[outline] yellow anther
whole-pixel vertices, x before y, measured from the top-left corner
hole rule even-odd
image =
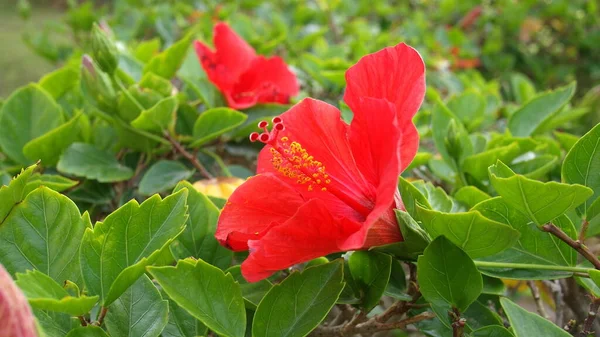
[[[281,140],[283,142],[287,142],[288,141],[288,137],[282,137]]]
[[[325,191],[323,192],[327,191],[327,188],[323,187],[322,189],[321,187],[321,191]]]

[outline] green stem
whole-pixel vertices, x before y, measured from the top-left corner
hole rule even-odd
[[[479,268],[493,268],[500,269],[504,268],[521,269],[541,270],[558,271],[578,273],[588,275],[591,268],[587,268],[566,266],[557,266],[549,265],[531,264],[509,263],[500,262],[474,261],[475,265]]]

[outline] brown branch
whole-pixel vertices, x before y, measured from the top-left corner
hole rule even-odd
[[[586,317],[584,321],[582,330],[580,334],[581,337],[586,337],[594,333],[593,328],[594,323],[597,315],[597,313],[600,307],[600,298],[596,298],[594,297],[591,302],[587,317]]]
[[[547,223],[541,227],[543,231],[547,232],[555,236],[576,250],[585,258],[593,264],[596,269],[600,269],[600,260],[584,245],[578,240],[576,241],[571,238],[561,229],[551,223]]]
[[[464,328],[466,324],[466,320],[463,318],[461,318],[461,314],[457,308],[453,308],[451,312],[449,312],[450,317],[451,315],[452,321],[453,337],[461,337],[463,336]]]
[[[582,224],[582,225],[578,238],[579,242],[583,243],[585,242],[586,234],[587,231],[589,226],[589,222],[587,219],[583,219]]]
[[[203,175],[208,179],[212,179],[214,178],[198,160],[194,155],[190,153],[166,131],[164,134],[165,137],[171,144],[175,149],[178,152],[184,157]]]
[[[352,336],[358,334],[368,334],[370,335],[377,332],[404,328],[408,325],[436,317],[434,313],[427,311],[417,315],[395,322],[386,324],[377,322],[375,319],[371,319],[365,322],[359,324],[348,330],[344,330],[345,326],[329,327],[320,327],[311,334],[312,337],[337,337]]]
[[[545,308],[541,298],[539,290],[534,281],[528,279],[527,284],[530,289],[536,305],[538,313],[543,317],[549,320],[550,318]]]
[[[543,281],[544,285],[550,289],[553,295],[554,304],[555,308],[555,323],[559,326],[563,326],[565,322],[564,323],[565,310],[564,312],[565,307],[563,297],[563,292],[561,284],[558,280],[551,281],[545,280],[547,281]]]
[[[88,325],[88,323],[85,317],[83,316],[77,316],[77,317],[81,323],[82,326],[84,327]]]
[[[105,317],[108,311],[108,308],[103,306],[101,309],[100,314],[99,314],[97,322],[94,323],[94,325],[101,326],[103,323]]]
[[[409,285],[408,294],[412,296],[411,301],[398,301],[388,308],[381,314],[375,317],[375,320],[380,323],[386,322],[394,316],[401,316],[411,309],[421,296],[417,282],[416,266],[412,263],[408,263],[410,275],[409,278]]]

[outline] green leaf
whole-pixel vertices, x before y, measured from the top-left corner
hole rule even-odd
[[[449,306],[456,308],[463,313],[477,298],[480,294],[483,288],[483,284],[481,275],[473,262],[468,255],[450,241],[441,235],[436,239],[426,248],[424,254],[418,258],[418,279],[422,295],[432,306],[445,307]]]
[[[82,326],[78,319],[74,318],[67,314],[63,313],[33,309],[33,312],[36,317],[37,321],[42,328],[44,334],[39,337],[65,337],[72,329]]]
[[[475,206],[473,210],[478,211],[487,218],[509,225],[521,234],[516,244],[503,252],[483,259],[487,261],[556,266],[574,266],[577,261],[577,253],[565,243],[551,234],[542,231],[523,213],[510,206],[503,197],[497,197],[485,201]],[[549,279],[567,277],[572,274],[566,272],[546,271],[530,269],[518,269],[506,268],[504,269],[481,269],[482,272],[491,276],[506,278],[523,279],[529,280],[534,279]],[[571,222],[566,217],[560,216],[554,223],[570,237],[575,238],[577,233]]]
[[[560,144],[563,150],[569,152],[571,149],[576,143],[580,138],[578,136],[570,134],[565,132],[556,131],[552,134],[554,134],[557,140]]]
[[[204,112],[199,116],[194,125],[193,134],[194,140],[190,146],[193,147],[198,147],[208,142],[217,138],[221,135],[243,124],[247,117],[248,116],[238,111],[227,108],[214,108]]]
[[[114,212],[107,216],[103,222],[97,222],[93,229],[86,230],[81,246],[80,260],[82,265],[82,273],[89,293],[99,295],[103,306],[108,306],[127,290],[144,272],[146,266],[152,264],[159,255],[160,251],[169,245],[184,229],[186,218],[186,205],[187,191],[181,191],[161,200],[160,196],[156,195],[149,198],[140,205],[136,200],[132,200]]]
[[[507,162],[509,163],[523,152],[518,143],[514,142],[509,145],[495,148],[479,153],[466,157],[463,163],[463,170],[471,175],[480,181],[488,180],[488,168],[499,160],[503,162]]]
[[[67,313],[73,316],[84,315],[90,312],[98,301],[98,296],[89,297],[85,296],[77,297],[70,296],[68,292],[50,277],[37,270],[28,270],[25,274],[19,273],[15,274],[17,278],[16,283],[27,297],[30,304],[33,308]]]
[[[247,282],[242,275],[240,266],[234,266],[225,271],[232,275],[235,280],[239,283],[241,288],[242,294],[246,303],[246,307],[250,309],[255,310],[262,299],[266,294],[273,286],[273,285],[268,279],[264,279],[260,281],[251,283]]]
[[[2,224],[15,205],[22,201],[28,193],[26,193],[27,185],[34,171],[37,167],[37,164],[22,170],[20,174],[10,181],[8,185],[4,185],[0,187],[0,226]]]
[[[158,337],[166,325],[168,318],[168,302],[162,299],[161,294],[151,280],[146,275],[142,275],[137,281],[114,302],[109,306],[105,321],[106,327],[111,337]]]
[[[152,57],[144,67],[143,72],[144,74],[151,72],[164,78],[170,80],[181,66],[186,56],[189,46],[191,45],[194,38],[194,33],[191,32],[181,39],[159,54]]]
[[[188,196],[187,203],[189,206],[189,216],[186,223],[186,228],[182,234],[171,247],[172,251],[176,258],[181,259],[188,257],[192,257],[201,259],[221,269],[225,269],[231,265],[233,255],[232,251],[220,245],[214,236],[220,211],[205,195],[199,192],[188,182],[181,182],[175,187],[174,192],[184,189],[188,190]]]
[[[162,99],[150,108],[142,111],[137,118],[131,121],[131,126],[141,130],[158,133],[173,129],[175,124],[175,117],[178,105],[177,98],[173,96]]]
[[[189,179],[193,175],[194,171],[189,169],[184,165],[181,162],[168,160],[160,160],[153,164],[143,176],[139,184],[139,192],[143,195],[151,195],[157,193],[163,192],[172,188],[180,181]]]
[[[120,94],[117,107],[119,116],[125,121],[129,122],[136,119],[144,110],[148,110],[157,104],[163,97],[154,90],[141,88],[136,85],[128,87],[127,92],[123,91]]]
[[[490,325],[492,326],[487,326],[476,330],[472,332],[471,336],[474,337],[514,337],[514,335],[508,330],[502,326],[496,325]]]
[[[533,98],[512,114],[508,122],[508,129],[513,136],[523,137],[532,135],[538,133],[543,124],[557,114],[569,101],[575,92],[576,84],[574,81],[573,83],[555,90],[540,94]]]
[[[562,168],[562,178],[565,182],[573,184],[576,183],[590,187],[594,192],[592,197],[587,200],[585,204],[581,206],[581,211],[585,216],[590,205],[600,196],[600,177],[597,173],[600,169],[600,124],[598,124],[576,142],[566,156]]]
[[[24,195],[28,194],[35,189],[42,185],[47,187],[55,191],[60,192],[64,191],[77,185],[79,182],[58,175],[34,173],[29,179],[25,188]]]
[[[32,140],[25,144],[23,150],[23,154],[29,159],[33,161],[41,161],[44,166],[55,166],[58,161],[60,156],[65,149],[80,138],[80,130],[81,126],[79,122],[82,113],[77,113],[70,121],[48,132],[43,135]]]
[[[194,261],[188,259],[179,261],[175,267],[149,267],[148,270],[164,290],[176,303],[202,322],[217,334],[229,337],[243,337],[246,329],[246,313],[240,287],[230,274],[226,274],[221,270],[201,260]]]
[[[522,308],[507,298],[501,298],[500,301],[510,323],[515,336],[516,337],[546,336],[561,337],[570,337],[570,334],[558,326],[536,314],[530,312]]]
[[[498,278],[491,277],[484,274],[483,276],[482,274],[484,284],[482,292],[484,294],[496,295],[501,296],[505,295],[506,291],[506,287],[502,280]]]
[[[457,201],[461,202],[466,205],[470,208],[481,202],[491,198],[488,194],[480,190],[474,186],[466,186],[459,189],[454,196]]]
[[[142,88],[150,89],[158,93],[164,97],[171,96],[173,87],[170,81],[155,74],[150,72],[145,74],[144,75],[138,84],[139,87]]]
[[[451,98],[447,103],[448,109],[454,113],[469,130],[473,130],[479,126],[483,121],[485,116],[486,100],[482,95],[472,90],[470,91],[466,91],[458,95]]]
[[[396,216],[404,241],[381,246],[372,248],[374,250],[384,252],[398,257],[398,258],[410,260],[416,260],[419,255],[420,256],[431,240],[429,236],[409,214],[400,210],[395,210]]]
[[[65,150],[60,159],[57,165],[57,170],[62,173],[97,180],[100,182],[116,182],[130,179],[133,175],[133,170],[119,163],[115,157],[108,152],[99,149],[92,145],[83,143],[74,143]]]
[[[22,152],[24,146],[31,140],[43,135],[53,129],[59,126],[63,123],[64,119],[61,108],[48,93],[35,84],[30,84],[14,92],[4,103],[0,111],[0,147],[4,153],[13,160],[21,164],[27,165],[33,163]]]
[[[596,286],[600,287],[600,271],[592,269],[590,269],[589,274],[589,275],[591,279],[596,285]]]
[[[443,213],[418,207],[418,214],[424,228],[434,239],[439,236],[444,236],[467,253],[471,258],[475,258],[493,255],[513,246],[519,237],[519,232],[507,225],[486,218],[476,211],[471,211],[464,213]]]
[[[89,326],[76,328],[70,331],[65,337],[108,337],[110,336],[99,327],[91,325],[87,325]]]
[[[406,294],[406,290],[407,286],[406,281],[406,276],[400,261],[396,259],[392,259],[390,278],[385,291],[385,295],[398,299],[403,300],[411,300],[412,298]]]
[[[453,207],[453,201],[440,186],[435,186],[429,182],[425,182],[421,180],[413,182],[413,184],[425,197],[427,199],[431,209],[443,212],[448,212],[452,211]],[[417,205],[417,208],[422,207],[427,208],[426,205]],[[416,212],[416,217],[419,221],[418,212]]]
[[[432,112],[432,120],[431,125],[434,142],[440,154],[446,163],[451,166],[453,170],[457,169],[455,160],[449,153],[447,149],[446,142],[450,125],[452,120],[459,123],[455,124],[459,132],[465,131],[460,119],[453,114],[440,100],[435,105]],[[462,151],[462,157],[466,157],[472,154],[472,145],[468,137],[462,137],[458,139],[461,146],[459,147]]]
[[[45,75],[39,80],[39,86],[51,95],[54,99],[58,99],[73,88],[77,86],[79,81],[79,69],[71,64],[69,64],[61,68]]]
[[[24,272],[29,269],[36,269],[51,277],[60,284],[68,280],[76,282],[80,281],[79,262],[77,257],[81,240],[85,230],[90,227],[90,221],[87,213],[82,216],[77,206],[65,196],[45,187],[40,187],[27,195],[24,200],[14,207],[0,227],[0,263],[13,275],[18,272]]]
[[[523,104],[527,102],[535,96],[536,92],[534,84],[524,75],[519,73],[511,74],[510,81],[512,92],[516,102]]]
[[[581,185],[570,185],[554,182],[549,182],[545,183],[526,178],[516,174],[500,161],[497,164],[489,168],[491,182],[499,195],[503,197],[508,204],[529,216],[536,224],[542,225],[552,220],[568,211],[573,209],[587,200],[594,192],[590,189]]]
[[[163,291],[163,298],[168,298],[169,306],[169,319],[165,329],[161,332],[162,337],[190,337],[205,336],[207,332],[207,327],[201,322],[190,314],[184,309],[177,305],[177,303],[171,299]]]
[[[363,311],[368,312],[372,310],[379,302],[386,289],[391,274],[392,262],[391,256],[383,253],[364,251],[354,251],[350,257],[348,262],[350,271],[360,290]]]
[[[218,89],[207,78],[191,78],[181,73],[181,78],[185,85],[185,93],[198,103],[203,103],[206,107],[210,109],[225,105],[224,99]],[[199,67],[196,55],[193,55],[195,64]]]
[[[515,162],[511,166],[515,173],[524,175],[527,178],[537,180],[547,180],[546,176],[550,173],[557,163],[559,158],[553,155],[539,155],[531,159]]]
[[[417,188],[407,180],[400,176],[398,182],[398,188],[402,197],[403,202],[406,210],[411,216],[415,217],[417,214],[416,209],[418,205],[430,209],[432,208],[424,194]]]
[[[252,335],[256,337],[304,337],[317,326],[327,315],[337,300],[343,289],[343,264],[341,260],[337,260],[330,263],[308,268],[301,273],[293,273],[282,282],[274,286],[259,304],[253,320]]]

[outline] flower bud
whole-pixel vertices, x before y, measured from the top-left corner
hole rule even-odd
[[[101,69],[110,75],[112,75],[116,69],[118,64],[118,52],[114,42],[107,32],[108,26],[104,29],[94,23],[92,30],[92,40],[91,38],[92,55]]]
[[[117,103],[116,94],[109,76],[101,70],[97,63],[88,55],[84,55],[82,59],[81,70],[81,88],[85,97],[93,103],[100,109],[107,112],[114,112]]]
[[[0,263],[0,336],[21,337],[37,337],[37,329],[32,311],[24,295],[16,285],[9,274]]]
[[[197,181],[193,185],[195,189],[204,194],[208,196],[225,199],[229,198],[235,189],[241,185],[245,181],[239,178],[233,177],[219,177],[214,179],[206,179]]]

